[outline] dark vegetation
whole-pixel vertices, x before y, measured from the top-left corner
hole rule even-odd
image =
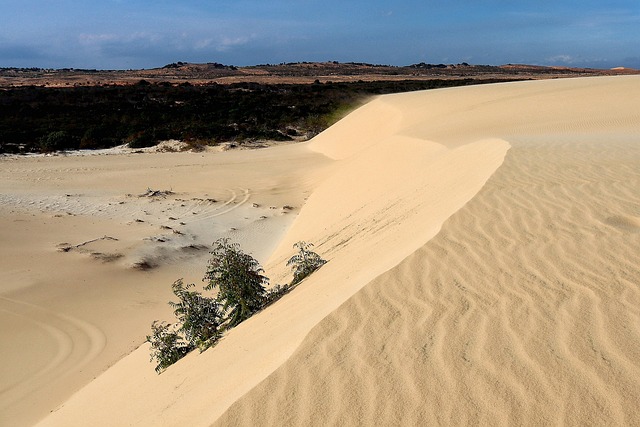
[[[277,285],[270,290],[265,289],[269,279],[262,275],[263,271],[259,263],[250,255],[243,252],[237,243],[230,243],[228,239],[221,239],[213,243],[213,248],[204,279],[208,284],[204,287],[204,291],[217,291],[217,296],[206,296],[194,290],[195,284],[184,285],[182,278],[172,284],[172,292],[178,300],[169,302],[174,311],[176,324],[154,321],[151,327],[152,333],[146,337],[151,346],[151,360],[156,360],[156,372],[160,373],[193,350],[199,348],[201,352],[215,345],[225,331],[236,326],[257,312],[270,305],[289,292],[305,278],[327,262],[311,250],[312,244],[298,241],[293,247],[299,250],[286,264],[292,268],[294,277],[291,283],[283,286]]]
[[[222,308],[226,315],[228,327],[234,327],[251,316],[262,308],[266,290],[265,286],[268,282],[268,278],[262,275],[263,270],[258,262],[250,255],[243,252],[237,243],[233,244],[224,239],[214,243],[204,280],[208,282],[204,289],[209,290],[214,289],[218,291],[218,301],[222,304]]]
[[[459,79],[461,80],[385,81],[340,83],[286,84],[237,83],[228,85],[212,84],[196,86],[189,84],[152,83],[142,80],[133,85],[113,85],[54,88],[27,86],[0,90],[0,153],[50,152],[59,150],[108,148],[127,143],[133,148],[151,146],[162,140],[176,139],[200,145],[210,145],[232,141],[239,143],[261,140],[283,141],[309,138],[322,131],[340,118],[339,114],[357,106],[372,95],[493,82],[498,80]]]
[[[291,266],[294,274],[291,286],[295,285],[311,274],[316,270],[326,263],[319,255],[311,250],[314,244],[300,241],[293,246],[298,249],[298,253],[289,259],[286,266]]]

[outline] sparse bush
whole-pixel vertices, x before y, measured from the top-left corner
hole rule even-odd
[[[294,274],[291,286],[295,285],[311,274],[327,262],[327,261],[323,259],[316,253],[310,250],[314,244],[301,241],[293,245],[298,249],[298,253],[289,259],[286,266],[291,266]]]
[[[205,289],[218,289],[218,299],[227,315],[227,327],[233,327],[245,320],[263,307],[266,290],[264,286],[269,280],[261,274],[263,270],[257,260],[242,251],[238,243],[230,243],[228,239],[221,239],[215,242],[208,265],[204,280],[209,282]]]
[[[162,323],[154,321],[152,325],[152,335],[147,336],[147,341],[151,343],[151,362],[155,359],[158,363],[155,369],[157,373],[160,373],[168,367],[186,355],[192,348],[182,338],[176,331],[172,329],[170,324]]]
[[[188,290],[195,284],[184,285],[182,279],[175,281],[172,286],[174,295],[178,296],[179,302],[169,302],[170,306],[174,309],[174,313],[180,325],[178,329],[192,348],[198,347],[201,352],[212,346],[217,342],[221,335],[220,326],[223,320],[219,305],[216,299],[203,296],[200,292]]]
[[[326,263],[318,254],[310,250],[313,244],[300,241],[293,246],[300,251],[286,263],[291,266],[294,272],[294,278],[291,284],[277,285],[267,292],[264,285],[268,282],[258,261],[242,251],[238,243],[230,243],[228,239],[219,239],[214,244],[204,281],[209,281],[204,290],[216,289],[218,293],[216,298],[207,297],[194,290],[190,290],[195,284],[184,285],[182,278],[173,283],[172,290],[178,301],[169,303],[178,321],[175,325],[153,322],[151,335],[146,338],[151,344],[151,360],[157,360],[156,372],[160,373],[192,350],[198,347],[201,352],[216,344],[224,330],[234,327],[268,305],[273,303],[292,290],[295,285]]]
[[[147,336],[147,341],[151,343],[151,360],[155,359],[158,363],[155,369],[159,373],[186,355],[193,349],[198,348],[203,351],[212,346],[218,341],[221,335],[220,326],[223,320],[218,302],[214,298],[206,297],[196,291],[189,290],[194,284],[185,285],[181,278],[172,284],[173,293],[178,298],[178,302],[169,302],[179,323],[172,325],[153,321],[152,328],[152,335]]]
[[[276,285],[271,289],[266,292],[264,299],[264,308],[272,304],[281,298],[285,295],[292,289],[291,285],[286,284],[284,285]]]
[[[54,131],[41,138],[39,142],[40,150],[43,152],[50,152],[58,150],[65,148],[73,148],[74,144],[70,142],[72,139],[72,137],[64,131]]]

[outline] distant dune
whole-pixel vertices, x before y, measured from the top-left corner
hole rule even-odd
[[[0,209],[4,242],[1,279],[14,288],[0,288],[2,314],[13,327],[0,329],[19,351],[9,352],[17,366],[22,354],[30,355],[30,366],[1,390],[2,422],[40,426],[189,425],[623,425],[640,425],[640,187],[640,76],[615,76],[509,83],[380,96],[307,143],[248,152],[151,154],[107,157],[2,159]],[[297,240],[311,241],[328,263],[280,301],[235,328],[213,349],[189,355],[160,375],[155,375],[146,344],[134,350],[152,319],[166,314],[167,289],[173,276],[197,277],[196,264],[207,257],[181,257],[184,236],[192,236],[196,246],[208,228],[210,235],[236,236],[262,259],[273,283],[284,283],[290,278],[285,262]],[[43,340],[48,357],[40,356],[20,334],[20,319],[29,319],[33,340]],[[129,261],[142,255],[154,256],[159,267],[143,272],[129,268]],[[158,228],[164,224],[185,234],[158,243]],[[173,191],[160,199],[144,197],[146,187]],[[283,215],[275,206],[296,205],[295,213]],[[94,253],[123,255],[106,263]],[[45,388],[49,382],[61,397],[56,401]],[[17,254],[39,256],[39,266]],[[88,368],[89,374],[79,374],[73,364]],[[190,224],[190,214],[203,221]]]

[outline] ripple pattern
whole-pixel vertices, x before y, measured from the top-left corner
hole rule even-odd
[[[318,324],[288,361],[236,403],[217,421],[217,425],[383,425],[640,425],[640,241],[635,221],[640,217],[640,143],[621,137],[572,140],[565,135],[557,139],[547,136],[514,141],[505,161],[475,198],[446,222],[438,235],[396,267],[374,280]]]

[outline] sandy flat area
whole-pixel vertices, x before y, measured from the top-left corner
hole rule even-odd
[[[252,152],[215,154],[163,154],[85,160],[54,159],[2,161],[2,287],[3,334],[14,340],[8,351],[19,367],[24,359],[31,368],[13,370],[1,396],[7,420],[29,425],[57,405],[39,426],[124,425],[637,425],[640,384],[640,78],[631,76],[510,83],[382,96],[359,109],[308,143]],[[241,243],[261,256],[273,283],[283,283],[290,277],[284,263],[297,240],[311,241],[328,263],[286,297],[229,332],[215,348],[188,356],[159,376],[154,373],[147,344],[136,349],[151,320],[167,314],[168,283],[197,269],[206,256],[184,256],[186,235],[197,248],[205,226],[189,225],[187,211],[196,211],[194,201],[223,227],[206,237],[241,232]],[[177,221],[186,223],[176,242],[149,232]],[[176,192],[158,200],[143,195],[147,187]],[[301,208],[283,216],[278,209],[259,209],[286,204]],[[32,348],[42,341],[48,357]],[[37,416],[25,413],[30,404],[39,411]],[[271,224],[260,235],[257,224]],[[53,399],[49,384],[61,391]]]

